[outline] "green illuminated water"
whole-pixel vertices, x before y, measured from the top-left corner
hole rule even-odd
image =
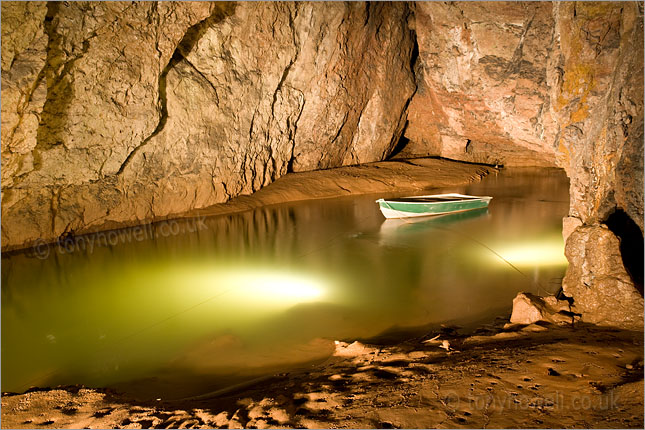
[[[452,192],[494,196],[489,209],[440,218],[385,221],[373,200],[384,195],[352,197],[278,205],[238,214],[162,224],[156,226],[77,238],[73,241],[2,257],[2,391],[23,391],[32,386],[75,384],[114,387],[137,395],[170,398],[207,392],[259,375],[323,359],[333,352],[333,340],[371,337],[395,328],[418,327],[449,321],[464,323],[506,314],[517,291],[556,292],[565,269],[560,223],[568,208],[568,183],[562,171],[524,169],[502,172],[470,186],[421,191],[417,194]],[[520,270],[522,275],[502,260],[501,256]]]

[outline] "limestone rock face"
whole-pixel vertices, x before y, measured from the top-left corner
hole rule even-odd
[[[287,86],[301,89],[305,100],[294,138],[293,159],[293,171],[301,171],[382,160],[391,153],[403,131],[407,114],[407,107],[416,87],[411,68],[413,46],[412,33],[406,25],[411,13],[407,5],[369,2],[361,4],[305,4],[296,21],[300,54],[285,82]]]
[[[415,9],[415,27],[419,50],[419,57],[416,69],[418,89],[410,105],[405,137],[411,140],[403,151],[407,155],[437,155],[451,159],[507,165],[554,165],[553,141],[557,132],[557,126],[551,114],[549,93],[547,85],[549,52],[554,30],[554,20],[551,3],[537,2],[528,3],[508,2],[483,3],[459,2],[442,3],[417,1]]]
[[[46,2],[7,2],[2,7],[2,113],[1,117],[2,149],[2,186],[3,196],[6,189],[10,188],[18,177],[32,170],[33,162],[32,151],[35,147],[40,116],[47,96],[47,89],[44,72],[48,39],[44,26],[47,9]]]
[[[406,24],[410,10],[406,4],[226,3],[184,2],[24,3],[2,2],[2,249],[27,245],[38,239],[51,240],[62,234],[124,222],[143,221],[204,207],[255,191],[291,170],[300,171],[380,160],[390,154],[403,130],[408,102],[415,89],[410,63],[413,42]]]
[[[643,298],[636,289],[623,264],[619,248],[620,244],[618,239],[607,227],[595,226],[584,226],[576,229],[567,240],[565,252],[570,264],[563,282],[563,292],[574,299],[572,310],[580,314],[583,321],[603,325],[623,326],[643,329]]]
[[[153,132],[161,115],[159,78],[185,32],[193,25],[208,17],[213,6],[206,3],[60,3],[41,4],[7,2],[2,4],[3,53],[2,76],[2,246],[20,245],[37,238],[50,239],[70,229],[80,229],[105,217],[123,195],[116,173],[131,149]],[[11,29],[12,24],[19,28],[26,22],[30,31],[27,39],[22,30]],[[5,46],[10,55],[5,62]]]
[[[643,301],[622,263],[618,238],[602,225],[615,210],[622,209],[643,232],[643,9],[641,3],[576,3],[554,4],[556,41],[551,60],[556,71],[551,80],[552,108],[560,128],[556,143],[558,164],[565,168],[570,179],[570,212],[564,224],[567,233],[566,254],[570,264],[564,282],[565,293],[574,299],[574,305],[586,321],[608,325],[643,326]]]
[[[556,43],[552,57],[553,67],[558,73],[552,76],[552,107],[561,130],[556,141],[558,164],[566,170],[570,179],[571,215],[589,225],[603,222],[617,206],[623,209],[643,231],[643,19],[642,3],[591,3],[567,2],[554,5],[556,20]]]

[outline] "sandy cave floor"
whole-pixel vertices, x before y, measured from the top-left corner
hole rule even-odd
[[[76,387],[59,388],[2,397],[2,428],[242,428],[293,427],[316,428],[589,428],[643,428],[643,333],[583,325],[564,327],[533,325],[504,327],[506,320],[499,317],[494,323],[482,326],[470,335],[461,335],[459,329],[443,328],[406,342],[390,345],[337,342],[336,354],[324,363],[301,372],[275,375],[261,383],[219,395],[168,402],[138,402],[114,392]],[[442,348],[444,339],[450,344],[449,350]]]

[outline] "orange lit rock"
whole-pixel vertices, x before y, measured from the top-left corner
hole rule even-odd
[[[438,3],[417,2],[415,10],[416,30],[420,58],[416,70],[418,89],[411,102],[405,136],[411,141],[403,151],[404,155],[436,155],[453,159],[494,164],[550,166],[555,162],[553,143],[558,128],[550,113],[550,99],[546,82],[548,57],[554,25],[550,3],[524,4],[509,2],[486,4],[464,2]]]
[[[560,132],[556,141],[558,164],[565,169],[570,179],[570,217],[565,218],[566,252],[569,265],[563,284],[565,294],[573,298],[575,311],[581,313],[584,321],[605,325],[643,327],[643,299],[623,265],[619,247],[619,239],[601,224],[617,209],[622,209],[643,233],[643,33],[642,4],[601,2],[567,2],[554,5],[556,21],[556,43],[551,57],[555,73],[550,81],[553,112],[560,126]]]
[[[537,322],[546,322],[560,324],[571,324],[574,320],[575,316],[570,311],[569,303],[564,300],[558,300],[553,296],[541,297],[528,293],[520,293],[513,299],[513,308],[510,320],[511,324],[533,324]]]
[[[599,226],[586,227],[582,226],[572,232],[567,241],[565,252],[570,265],[563,281],[563,292],[573,299],[572,311],[580,314],[583,321],[602,325],[619,326],[643,329],[643,297],[638,293],[630,276],[624,267],[619,248],[619,240],[608,228]]]
[[[555,69],[559,71],[551,83],[553,110],[560,127],[560,132],[556,141],[558,164],[566,170],[571,182],[571,215],[590,225],[601,222],[618,206],[625,210],[643,231],[643,21],[639,17],[638,4],[566,2],[554,6],[557,41],[552,56]]]
[[[410,12],[407,3],[314,3],[138,2],[54,3],[2,3],[2,248],[27,245],[37,239],[51,240],[67,232],[79,233],[108,223],[139,222],[206,207],[260,189],[291,170],[302,171],[383,160],[397,144],[405,123],[407,104],[416,87],[410,66],[413,44],[407,22]]]

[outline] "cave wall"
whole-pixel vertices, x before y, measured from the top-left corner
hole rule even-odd
[[[629,3],[565,3],[556,5],[558,43],[554,52],[554,67],[557,71],[552,88],[554,108],[560,128],[555,145],[559,165],[565,169],[571,180],[571,215],[587,225],[603,222],[616,207],[623,208],[643,231],[643,26],[642,3]]]
[[[435,155],[458,160],[508,165],[555,165],[564,169],[570,179],[570,213],[562,222],[569,268],[563,281],[563,293],[573,299],[573,311],[582,315],[582,320],[596,324],[643,327],[642,264],[633,264],[635,250],[623,245],[631,241],[642,248],[643,210],[643,2],[452,2],[448,3],[416,2],[414,12],[419,55],[415,68],[418,88],[410,104],[404,136],[409,140],[399,156]],[[637,224],[636,232],[627,225],[614,228],[606,220],[616,212],[627,214],[626,224]],[[621,237],[619,229],[640,237]]]
[[[567,3],[553,5],[556,22],[556,43],[552,60],[556,72],[551,90],[554,110],[560,129],[555,143],[558,164],[565,169],[570,179],[570,212],[563,225],[566,242],[565,252],[570,264],[563,282],[564,293],[574,299],[573,310],[582,314],[583,321],[599,324],[629,326],[643,329],[643,303],[642,288],[635,281],[643,271],[642,261],[634,267],[625,267],[630,255],[621,255],[621,243],[636,239],[642,249],[643,214],[643,3]],[[629,234],[640,237],[619,237],[607,220],[616,211],[624,212],[628,217],[624,222],[639,226]],[[638,252],[625,248],[622,252]]]
[[[389,155],[402,133],[409,101],[416,87],[410,66],[413,45],[412,34],[406,24],[411,11],[406,3],[304,3],[98,2],[32,3],[2,2],[2,249],[27,245],[38,239],[52,240],[61,235],[124,222],[140,222],[204,207],[259,189],[286,173],[382,160]]]
[[[547,60],[553,47],[555,17],[550,2],[417,2],[415,6],[415,25],[419,54],[416,70],[418,89],[411,102],[405,136],[410,141],[402,151],[402,155],[411,156],[435,155],[463,161],[520,166],[555,166],[553,143],[558,128],[551,111],[551,101],[547,85],[550,68]]]

